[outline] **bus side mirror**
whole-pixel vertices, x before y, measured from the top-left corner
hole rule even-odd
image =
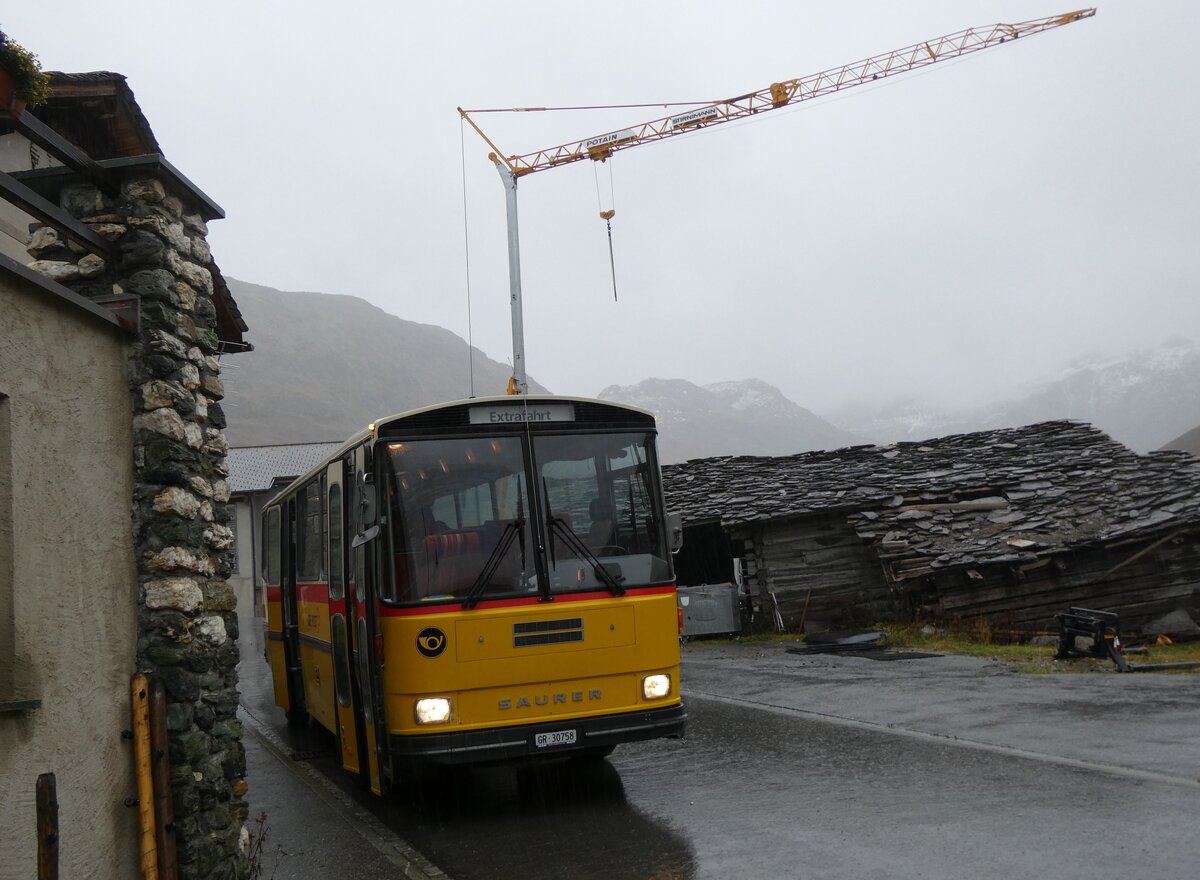
[[[684,539],[683,532],[682,516],[678,513],[668,513],[666,517],[666,522],[670,549],[673,554],[677,553],[682,549]]]

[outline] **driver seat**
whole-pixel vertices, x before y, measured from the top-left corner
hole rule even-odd
[[[586,540],[587,545],[592,549],[615,544],[614,525],[614,512],[611,506],[605,503],[599,498],[595,498],[589,504],[589,514],[591,521]]]

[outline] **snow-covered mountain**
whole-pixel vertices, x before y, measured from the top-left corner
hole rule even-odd
[[[682,379],[649,379],[632,386],[609,386],[600,392],[599,398],[641,407],[655,413],[658,421],[662,459],[666,462],[721,455],[783,455],[818,449],[836,448],[863,442],[860,438],[838,428],[788,399],[775,387],[756,379],[699,386]]]
[[[990,405],[954,410],[931,408],[910,401],[890,408],[848,409],[833,416],[834,422],[853,432],[877,442],[921,439],[961,432],[1024,425],[1052,419],[1070,418],[1089,422],[1140,453],[1156,449],[1200,423],[1200,347],[1191,342],[1175,340],[1153,349],[1107,358],[1095,357],[1074,362],[1060,373],[1030,387],[1014,398]]]

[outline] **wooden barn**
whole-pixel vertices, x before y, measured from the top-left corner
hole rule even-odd
[[[788,629],[863,625],[899,616],[934,622],[956,621],[999,631],[1028,632],[1053,629],[1056,614],[1074,604],[1118,612],[1128,633],[1177,608],[1200,618],[1200,459],[1173,450],[1140,456],[1088,424],[1059,420],[1025,427],[955,435],[927,441],[865,446],[780,457],[724,457],[689,461],[663,468],[669,509],[683,514],[685,542],[676,566],[683,586],[743,580],[757,626],[772,626],[777,611]]]

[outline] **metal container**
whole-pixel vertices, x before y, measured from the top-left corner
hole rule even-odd
[[[735,633],[741,630],[741,621],[738,586],[731,583],[678,588],[678,602],[683,611],[684,619],[683,636],[688,637],[705,635]]]

